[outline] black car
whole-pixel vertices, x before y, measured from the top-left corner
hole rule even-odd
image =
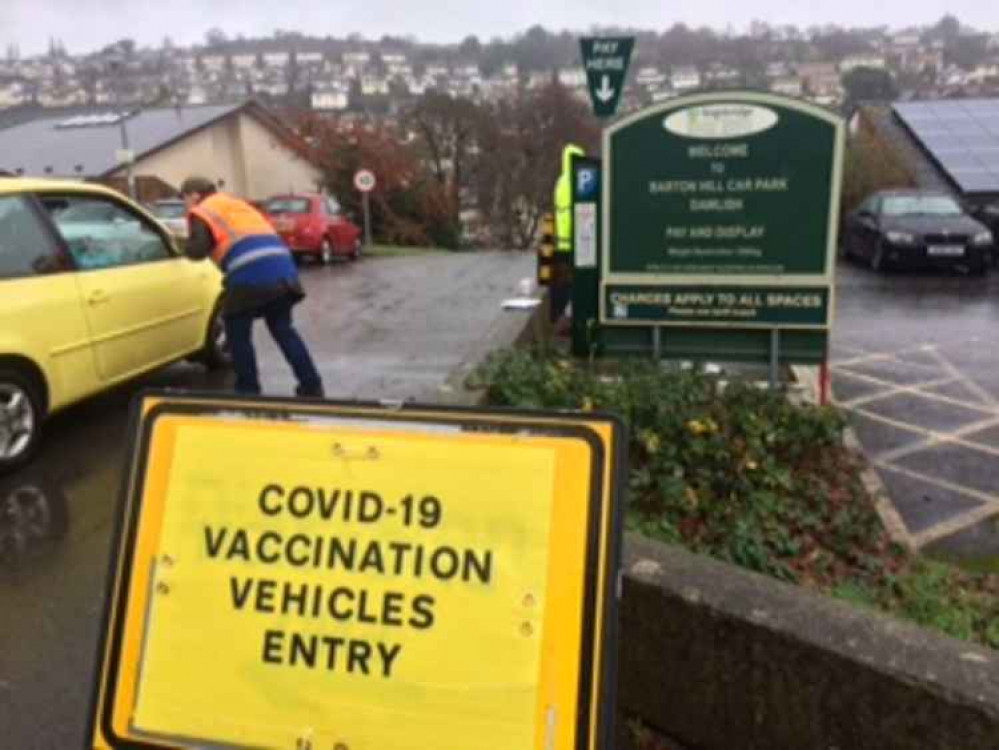
[[[894,268],[959,268],[975,275],[986,273],[994,242],[993,234],[987,227],[967,214],[953,197],[943,193],[910,190],[878,192],[871,196],[846,219],[842,239],[844,253],[849,257],[865,260],[875,270],[884,271]]]
[[[989,229],[995,238],[992,250],[992,259],[993,265],[999,265],[999,199],[994,201],[976,205],[971,211],[972,215]]]

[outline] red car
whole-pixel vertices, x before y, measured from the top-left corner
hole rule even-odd
[[[336,256],[356,260],[362,251],[361,229],[344,217],[337,201],[332,197],[316,194],[296,194],[270,197],[263,206],[265,214],[296,257],[307,255],[325,264],[331,263]]]

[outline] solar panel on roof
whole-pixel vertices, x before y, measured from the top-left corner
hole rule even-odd
[[[929,154],[964,193],[999,192],[999,99],[983,100],[926,101],[895,104],[895,114]]]

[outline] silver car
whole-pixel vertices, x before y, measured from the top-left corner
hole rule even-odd
[[[153,203],[150,207],[151,213],[176,237],[180,239],[188,239],[188,225],[186,207],[183,201],[178,199],[165,199]]]

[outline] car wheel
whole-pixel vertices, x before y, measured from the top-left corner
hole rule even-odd
[[[354,243],[351,253],[349,257],[351,261],[356,261],[361,257],[363,246],[361,239],[357,238]]]
[[[323,265],[330,265],[334,259],[334,249],[332,244],[328,238],[324,238],[320,247],[319,257],[320,261]]]
[[[975,277],[983,277],[987,275],[989,268],[989,264],[985,255],[981,254],[978,259],[970,264],[968,268],[968,275]]]
[[[18,367],[0,367],[0,474],[8,472],[28,462],[36,451],[41,438],[44,410],[40,387],[35,378]]]
[[[214,312],[209,324],[204,345],[196,359],[210,371],[225,369],[231,365],[231,357],[226,336],[224,321],[220,305]]]
[[[878,273],[885,273],[888,269],[888,265],[886,256],[883,245],[879,243],[870,261],[870,265],[871,269]]]

